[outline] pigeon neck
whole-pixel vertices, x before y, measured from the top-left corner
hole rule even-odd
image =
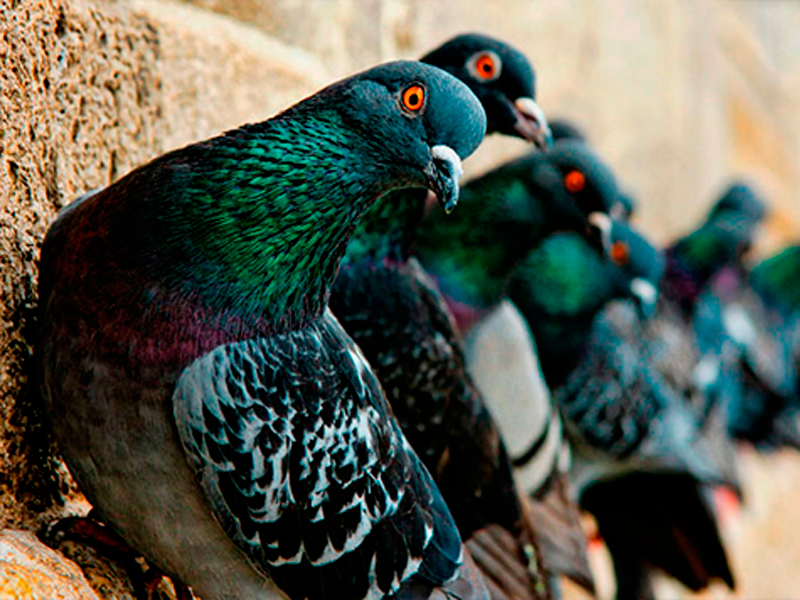
[[[800,246],[788,248],[776,256],[765,261],[753,269],[750,280],[755,290],[783,310],[800,313],[800,279],[797,275],[800,271]]]
[[[712,277],[724,267],[741,264],[741,257],[753,234],[755,223],[741,216],[727,216],[707,223],[701,228],[679,241],[666,251],[665,294],[678,303],[687,314],[691,311],[698,296],[706,287]]]
[[[577,363],[589,338],[593,321],[605,304],[615,296],[615,274],[595,251],[577,234],[557,234],[549,238],[521,264],[509,287],[510,297],[528,322],[539,351],[543,372],[550,385],[565,372],[569,370]]]
[[[136,240],[131,240],[148,259],[146,267],[162,286],[206,309],[270,321],[277,330],[294,328],[321,314],[348,239],[360,218],[377,198],[389,190],[374,173],[377,166],[359,151],[359,141],[331,114],[293,116],[288,112],[276,119],[236,130],[218,138],[184,149],[180,154],[163,156],[155,172],[168,183],[150,187],[163,193],[148,197],[149,209],[124,216],[138,223]]]
[[[665,251],[666,264],[664,294],[679,305],[686,314],[690,313],[697,298],[717,270],[724,266],[724,260],[715,241],[708,231],[699,230],[679,242]]]
[[[544,208],[532,200],[526,190],[516,196],[507,189],[499,193],[497,189],[471,182],[462,192],[458,207],[451,216],[437,210],[424,221],[418,243],[418,254],[426,269],[435,276],[443,293],[455,302],[481,310],[494,308],[505,295],[505,287],[517,263],[540,242],[549,224]]]

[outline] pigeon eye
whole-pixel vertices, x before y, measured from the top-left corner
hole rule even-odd
[[[413,113],[419,112],[425,104],[425,97],[426,97],[424,88],[418,84],[414,84],[405,89],[402,95],[402,104],[405,109]]]
[[[630,250],[627,244],[621,241],[617,241],[612,244],[610,249],[609,256],[612,262],[616,265],[621,267],[627,265],[629,262],[630,254]]]
[[[471,59],[468,65],[469,69],[473,76],[482,81],[489,81],[497,79],[500,76],[501,64],[500,58],[493,52],[485,51],[477,54]]]
[[[574,194],[583,190],[586,183],[586,179],[584,174],[577,170],[569,171],[564,178],[564,184],[567,191]]]

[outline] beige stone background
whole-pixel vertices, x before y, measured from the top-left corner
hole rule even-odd
[[[416,56],[454,34],[475,29],[502,37],[526,51],[538,70],[539,100],[549,115],[574,117],[641,203],[639,224],[658,241],[667,241],[696,223],[731,174],[753,174],[767,192],[775,212],[758,252],[767,254],[800,234],[800,2],[773,0],[199,0],[184,3],[158,0],[0,0],[0,415],[0,529],[30,530],[81,505],[49,444],[36,396],[28,385],[36,306],[36,261],[42,237],[58,209],[82,192],[105,184],[159,153],[245,122],[262,119],[333,80],[382,60]],[[761,458],[748,453],[744,458],[750,502],[727,525],[742,598],[800,598],[800,459],[790,454]],[[466,166],[472,174],[525,149],[515,140],[491,139]],[[28,549],[36,540],[13,532],[0,537],[0,548]],[[0,564],[0,596],[15,586]],[[680,597],[684,592],[666,586],[663,597]],[[708,595],[726,597],[725,591],[713,589]]]

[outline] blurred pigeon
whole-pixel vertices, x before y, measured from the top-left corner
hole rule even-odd
[[[733,582],[715,522],[702,495],[700,482],[724,480],[725,476],[699,437],[695,415],[680,395],[668,385],[641,351],[602,310],[612,298],[635,298],[640,316],[650,316],[655,307],[664,262],[658,252],[632,229],[616,221],[611,232],[611,248],[606,262],[574,234],[552,235],[518,267],[509,285],[509,294],[528,321],[538,345],[543,372],[565,417],[566,429],[573,447],[573,478],[584,508],[593,511],[614,559],[618,582],[617,598],[646,597],[650,581],[641,577],[645,567],[657,566],[696,590],[716,576],[732,586]],[[652,489],[671,490],[666,481],[689,481],[670,496],[677,518],[658,507],[648,510]],[[706,574],[695,579],[685,576],[688,571]],[[629,495],[618,502],[620,489]],[[656,482],[638,486],[630,481]],[[647,531],[653,536],[630,535]],[[628,507],[615,512],[606,508]],[[637,512],[629,508],[641,504]],[[619,520],[629,514],[630,521]],[[668,479],[657,478],[668,473]]]
[[[531,155],[505,164],[464,186],[459,212],[447,218],[432,214],[426,221],[418,245],[422,262],[431,271],[465,335],[468,366],[510,449],[518,479],[535,496],[532,508],[540,525],[539,537],[549,572],[566,574],[588,589],[593,589],[592,578],[585,556],[585,542],[577,514],[566,494],[565,473],[569,461],[562,435],[560,418],[538,374],[538,364],[529,331],[513,305],[505,301],[505,285],[516,264],[550,232],[564,229],[577,231],[591,239],[594,246],[602,246],[602,233],[588,221],[606,223],[603,213],[614,203],[617,189],[609,170],[584,143],[561,142],[542,155]]]

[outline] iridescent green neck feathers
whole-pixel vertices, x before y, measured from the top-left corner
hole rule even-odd
[[[163,284],[214,308],[279,318],[289,311],[321,311],[325,294],[331,283],[346,242],[358,219],[384,190],[379,184],[380,178],[371,177],[374,166],[358,150],[358,139],[352,139],[333,114],[323,114],[298,120],[280,118],[261,124],[248,126],[212,140],[163,157],[147,171],[150,176],[159,180],[145,200],[147,207],[124,216],[136,224],[133,244],[147,252],[150,264],[145,267]]]

